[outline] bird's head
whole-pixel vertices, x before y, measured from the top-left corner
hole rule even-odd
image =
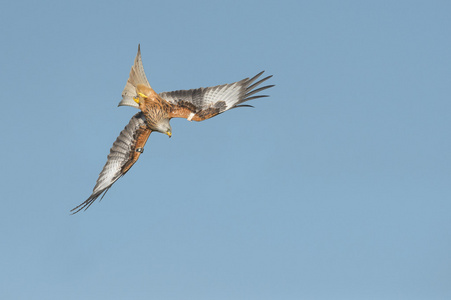
[[[166,118],[162,118],[156,125],[154,129],[156,131],[160,132],[169,136],[170,138],[172,135],[172,129],[168,119]]]

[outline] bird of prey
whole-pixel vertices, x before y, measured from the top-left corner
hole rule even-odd
[[[250,106],[242,103],[258,98],[267,97],[269,95],[255,95],[259,92],[274,86],[275,85],[258,86],[273,76],[269,76],[259,79],[264,71],[251,78],[247,78],[233,83],[204,88],[157,93],[151,87],[146,77],[142,63],[140,48],[138,45],[138,52],[130,72],[129,78],[123,91],[119,106],[130,106],[141,110],[132,117],[130,121],[120,134],[114,143],[107,158],[107,162],[100,173],[92,193],[87,200],[71,210],[73,214],[86,209],[102,194],[101,200],[112,185],[122,176],[126,174],[143,152],[144,146],[152,132],[160,132],[171,137],[172,133],[170,122],[171,118],[184,118],[190,121],[202,121],[213,117],[230,109],[239,107]]]

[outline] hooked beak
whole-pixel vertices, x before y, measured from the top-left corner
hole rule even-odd
[[[172,133],[170,131],[167,131],[166,133],[169,137],[170,139],[172,135]]]

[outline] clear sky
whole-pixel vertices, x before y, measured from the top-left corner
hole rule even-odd
[[[445,1],[80,1],[6,1],[0,8],[0,86],[2,91],[0,196],[1,202],[0,299],[451,299],[451,3]],[[254,108],[235,109],[202,123],[172,120],[173,138],[153,133],[138,163],[86,212],[71,216],[69,210],[88,198],[112,144],[136,110],[117,106],[140,42],[144,67],[152,87],[159,92],[234,82],[263,70],[275,76],[268,83],[277,86],[267,91],[272,97],[253,101]]]

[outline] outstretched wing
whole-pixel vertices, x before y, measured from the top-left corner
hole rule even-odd
[[[165,92],[158,94],[165,100],[174,105],[169,115],[172,118],[185,118],[189,120],[202,121],[217,115],[233,108],[247,106],[242,104],[247,101],[258,98],[267,97],[267,95],[255,95],[256,93],[275,86],[271,85],[257,87],[262,83],[272,77],[272,75],[255,82],[264,72],[258,74],[251,79],[247,78],[237,82],[211,87],[186,90],[180,90],[169,92]]]
[[[88,199],[70,211],[74,214],[84,209],[85,210],[100,196],[105,194],[114,183],[129,170],[138,159],[148,138],[152,131],[146,126],[144,114],[141,111],[131,118],[129,123],[120,134],[114,143],[107,158],[107,161],[101,172],[91,195]]]

